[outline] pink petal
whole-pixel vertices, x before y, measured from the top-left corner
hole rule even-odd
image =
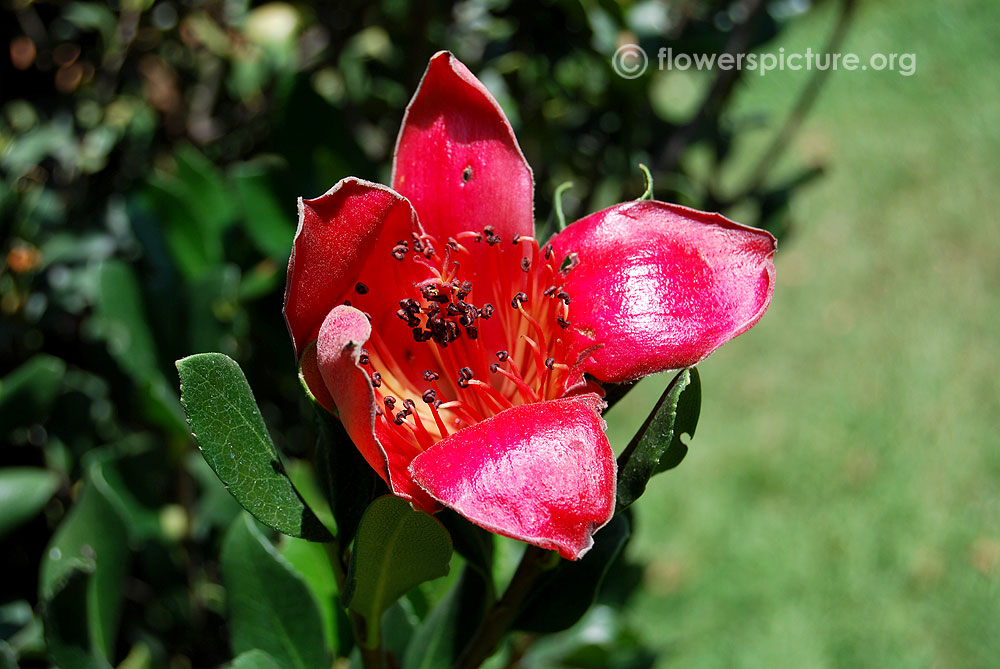
[[[306,345],[315,338],[323,320],[332,308],[352,296],[354,287],[363,275],[378,278],[380,271],[364,271],[372,258],[383,260],[382,267],[389,262],[391,249],[398,239],[408,239],[411,231],[417,229],[415,214],[407,201],[387,187],[351,177],[342,180],[321,197],[310,200],[299,200],[299,222],[288,267],[284,313],[297,355],[301,355]],[[390,300],[389,291],[381,291]]]
[[[412,481],[408,468],[414,453],[385,450],[375,435],[375,395],[368,375],[359,365],[361,349],[371,336],[371,326],[365,314],[351,306],[337,306],[329,312],[320,329],[315,348],[316,362],[325,385],[349,436],[364,458],[387,483],[395,494],[412,502],[420,509],[432,512],[440,507]]]
[[[410,468],[414,478],[430,495],[475,523],[491,531],[549,549],[558,550],[563,557],[576,560],[593,545],[592,534],[612,518],[616,487],[616,460],[603,430],[604,422],[598,414],[605,404],[594,394],[516,406],[451,435],[415,458]]]
[[[382,478],[389,482],[386,455],[374,435],[375,407],[375,396],[369,378],[359,365],[360,351],[371,335],[371,326],[364,314],[353,307],[339,306],[330,311],[323,322],[316,345],[316,358],[321,375],[329,394],[338,410],[346,431],[365,459]]]
[[[572,300],[570,311],[571,331],[581,347],[595,342],[601,345],[584,367],[602,382],[618,382],[695,364],[728,341],[749,329],[760,319],[770,302],[775,276],[773,258],[777,243],[769,233],[735,223],[720,215],[654,201],[624,203],[589,216],[567,227],[551,241],[559,258],[576,252],[579,263],[565,278],[565,288]]]
[[[514,234],[531,235],[533,228],[533,183],[531,171],[518,145],[512,129],[500,106],[479,80],[460,62],[447,52],[439,52],[431,59],[417,92],[408,106],[396,144],[392,182],[395,189],[411,201],[425,230],[443,242],[449,237],[468,230],[482,231],[484,226],[492,225],[504,240],[512,239]]]

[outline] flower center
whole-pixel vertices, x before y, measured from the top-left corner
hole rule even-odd
[[[369,304],[399,304],[394,318],[372,313],[373,334],[360,360],[371,379],[377,397],[376,424],[379,437],[421,452],[450,433],[516,405],[561,397],[567,390],[583,380],[580,365],[591,350],[580,351],[567,336],[571,298],[562,288],[563,279],[576,263],[575,256],[557,261],[548,245],[542,248],[534,237],[522,236],[503,241],[490,226],[479,232],[463,232],[441,244],[434,236],[415,234],[392,247],[390,261],[377,289],[359,283],[355,288],[357,308],[364,309],[373,291],[394,291]]]

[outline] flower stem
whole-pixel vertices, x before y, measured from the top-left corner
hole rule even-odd
[[[455,669],[474,669],[479,666],[496,651],[498,645],[519,612],[523,603],[541,574],[556,565],[558,558],[555,553],[533,546],[528,546],[504,594],[487,612],[479,627],[455,664]]]

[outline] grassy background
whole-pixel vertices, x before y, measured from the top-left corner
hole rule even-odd
[[[994,79],[1000,48],[995,36],[997,7],[986,0],[928,4],[898,1],[864,4],[842,50],[860,53],[916,52],[918,72],[909,78],[890,72],[834,72],[792,150],[799,160],[823,159],[832,171],[793,203],[799,227],[779,255],[775,301],[760,325],[701,365],[705,394],[701,423],[689,457],[678,470],[654,481],[639,512],[635,553],[652,561],[633,618],[665,651],[658,666],[821,667],[825,666],[956,667],[997,666],[1000,656],[1000,461],[997,333],[1000,328],[1000,190],[1000,89]],[[804,78],[800,72],[776,72],[748,78],[740,109],[790,105]],[[666,382],[657,377],[638,390],[641,400],[623,404],[610,415],[613,443],[622,444]],[[777,43],[789,52],[824,45],[830,17],[819,13],[796,25]]]

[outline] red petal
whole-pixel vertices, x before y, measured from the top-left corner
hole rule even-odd
[[[505,240],[513,239],[514,234],[531,235],[533,228],[533,183],[531,171],[518,145],[512,129],[500,106],[479,80],[460,62],[447,52],[440,52],[431,59],[417,92],[408,106],[396,144],[392,182],[396,190],[411,201],[425,230],[443,243],[447,237],[468,230],[480,231],[491,224]]]
[[[350,177],[340,181],[324,195],[312,200],[299,200],[299,222],[288,267],[284,309],[285,317],[298,357],[309,342],[315,339],[321,323],[331,309],[352,295],[354,287],[372,258],[389,259],[392,245],[399,239],[407,239],[417,225],[413,210],[405,199],[385,186]],[[378,272],[364,272],[366,276],[378,276]]]
[[[618,382],[695,364],[723,344],[752,327],[763,315],[773,294],[775,239],[767,232],[735,223],[720,215],[654,201],[624,203],[589,216],[567,227],[552,240],[555,252],[563,256],[575,251],[580,263],[567,275],[564,286],[571,298],[570,322],[579,347],[595,342],[601,345],[584,367],[602,382]]]
[[[557,550],[564,558],[577,559],[593,545],[592,534],[612,518],[616,487],[616,464],[599,413],[604,404],[595,394],[531,404],[519,405],[451,435],[415,458],[410,468],[415,480],[436,499],[485,529],[546,548]]]
[[[412,453],[386,451],[375,435],[375,395],[368,375],[359,365],[361,349],[371,336],[371,326],[365,314],[351,306],[338,306],[331,310],[321,326],[315,349],[315,357],[324,383],[349,436],[364,458],[386,482],[395,494],[412,502],[419,508],[431,512],[440,507],[412,481],[408,468],[412,458]]]

